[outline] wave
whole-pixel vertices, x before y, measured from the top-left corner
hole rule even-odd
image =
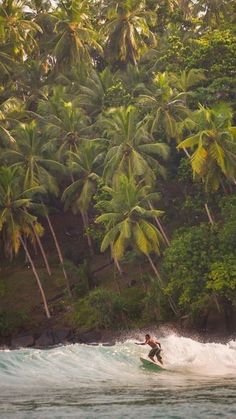
[[[98,385],[107,382],[133,384],[139,380],[150,380],[150,373],[141,368],[140,357],[148,354],[149,347],[135,345],[135,341],[131,339],[123,343],[119,342],[112,346],[93,346],[82,344],[77,344],[57,347],[45,350],[32,349],[8,350],[0,351],[0,388],[7,386],[52,386],[89,386]],[[236,341],[231,341],[227,344],[211,343],[202,343],[188,338],[171,335],[161,339],[164,365],[167,371],[161,373],[162,377],[174,373],[190,377],[197,376],[207,377],[214,376],[236,376]],[[159,374],[152,374],[152,380],[158,379]]]

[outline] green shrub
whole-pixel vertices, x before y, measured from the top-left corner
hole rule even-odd
[[[0,313],[0,335],[1,337],[5,337],[10,335],[24,324],[28,318],[28,314],[26,310],[18,310],[16,311],[10,311],[12,312],[2,311]]]
[[[125,313],[125,308],[124,299],[119,295],[107,289],[97,288],[90,292],[88,296],[83,299],[78,301],[76,305],[76,312],[75,319],[78,326],[82,326],[86,328],[96,327],[107,328],[113,328],[122,323],[122,319]]]

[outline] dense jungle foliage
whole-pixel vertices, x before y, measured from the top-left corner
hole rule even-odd
[[[63,272],[66,304],[72,308],[73,322],[82,327],[117,327],[144,324],[161,320],[189,317],[197,319],[207,316],[212,308],[224,313],[229,321],[236,304],[236,132],[235,110],[236,98],[236,5],[234,0],[57,0],[1,0],[0,5],[0,248],[2,265],[21,266],[23,252],[37,283],[47,318],[53,316],[53,303],[47,302],[47,289],[54,266],[47,254],[44,235],[50,233],[58,260],[57,267]],[[60,214],[62,227],[64,214],[76,214],[80,231],[78,241],[86,241],[87,251],[83,260],[76,261],[76,247],[69,253],[59,241],[53,225],[54,214]],[[110,253],[113,264],[116,291],[103,283],[97,284],[88,272],[91,260],[104,252]],[[0,331],[5,333],[11,323],[0,307]],[[131,271],[136,266],[140,266],[129,286],[125,286],[125,271]],[[42,281],[38,267],[45,263],[48,279]],[[0,298],[4,299],[5,285],[0,276]]]

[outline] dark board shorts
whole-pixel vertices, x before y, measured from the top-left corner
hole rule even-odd
[[[148,356],[151,357],[152,357],[160,355],[161,349],[158,347],[154,347],[156,348],[152,348],[151,351],[150,351]]]

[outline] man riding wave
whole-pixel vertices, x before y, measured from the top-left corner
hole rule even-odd
[[[152,361],[156,363],[155,358],[154,360],[155,355],[157,359],[163,366],[163,363],[162,358],[160,354],[162,349],[161,348],[161,344],[157,340],[153,338],[148,334],[146,334],[145,337],[145,342],[139,343],[135,343],[138,345],[145,345],[147,344],[152,348],[149,353],[148,356]]]

